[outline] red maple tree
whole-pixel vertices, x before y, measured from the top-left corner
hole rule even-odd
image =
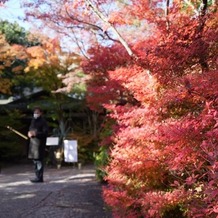
[[[113,132],[110,137],[110,160],[106,169],[107,175],[105,179],[108,183],[104,190],[104,199],[117,217],[216,217],[218,212],[217,172],[218,142],[218,96],[217,45],[218,36],[217,29],[217,10],[214,3],[210,5],[207,0],[199,1],[179,1],[171,2],[135,0],[117,3],[116,9],[114,1],[75,1],[72,5],[66,0],[67,9],[61,11],[62,20],[64,24],[83,29],[90,33],[97,30],[99,36],[104,35],[107,39],[107,43],[103,44],[98,37],[87,46],[86,55],[87,59],[83,63],[83,70],[92,76],[89,85],[89,93],[88,100],[93,109],[98,109],[103,106],[108,112],[109,121],[114,120]],[[43,16],[52,17],[47,13],[43,13]],[[145,26],[149,30],[145,32]],[[110,4],[112,9],[108,10]],[[108,8],[104,6],[108,3]],[[52,14],[53,18],[58,19]]]
[[[115,70],[106,68],[108,80],[104,90],[99,94],[105,93],[103,99],[95,98],[99,92],[99,83],[95,83],[96,87],[92,86],[92,91],[97,91],[92,97],[93,104],[100,103],[110,112],[109,117],[116,120],[116,125],[113,129],[114,133],[111,138],[113,142],[110,157],[110,163],[106,169],[108,176],[105,178],[110,185],[104,190],[105,201],[112,207],[114,214],[120,217],[167,217],[171,216],[190,217],[213,217],[217,212],[217,191],[216,180],[218,135],[217,134],[218,104],[217,48],[216,44],[217,38],[217,20],[214,13],[205,15],[200,14],[198,18],[194,18],[189,15],[182,13],[180,5],[177,5],[168,21],[164,20],[156,21],[155,35],[147,39],[138,41],[131,47],[136,58],[130,59],[121,66],[117,65]],[[125,104],[120,104],[116,101],[118,96],[112,100],[108,90],[112,90],[110,84],[120,84],[114,87],[120,98],[125,98]],[[131,96],[138,104],[134,104],[126,96]],[[96,73],[96,82],[100,77]],[[100,67],[99,72],[105,73]]]

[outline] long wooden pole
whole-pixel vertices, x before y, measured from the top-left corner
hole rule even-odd
[[[15,133],[23,138],[27,140],[28,138],[28,137],[16,130],[9,126],[7,126],[7,128]]]

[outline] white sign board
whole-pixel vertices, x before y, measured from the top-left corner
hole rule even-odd
[[[78,162],[78,153],[77,144],[77,140],[64,140],[64,161],[67,162]]]
[[[57,146],[59,143],[59,137],[47,137],[46,142],[46,146]]]

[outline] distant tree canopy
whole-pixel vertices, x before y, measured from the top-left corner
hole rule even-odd
[[[27,64],[27,59],[25,53],[26,46],[27,47],[33,46],[39,44],[38,40],[33,38],[29,39],[30,33],[16,23],[11,23],[7,21],[0,21],[0,41],[1,45],[0,52],[0,76],[1,80],[0,82],[1,86],[0,89],[0,93],[4,95],[11,95],[15,96],[18,95],[22,95],[24,89],[28,87],[33,87],[33,83],[29,77],[29,76],[25,74],[24,70]]]
[[[17,44],[29,47],[30,46],[38,45],[40,43],[38,40],[38,39],[29,38],[30,33],[24,28],[22,27],[17,23],[11,23],[8,21],[0,21],[0,33],[4,35],[6,40],[9,44]]]
[[[78,69],[80,58],[77,54],[63,51],[61,47],[58,39],[52,38],[38,34],[32,34],[16,23],[10,23],[7,21],[0,21],[0,74],[1,82],[0,93],[6,95],[17,95],[22,96],[24,89],[32,89],[37,86],[47,90],[48,91],[54,91],[58,90],[65,91],[64,88],[67,80],[67,89],[69,93],[75,84],[78,90],[78,84],[83,81],[84,81],[81,70]],[[69,77],[73,76],[74,80],[69,81]]]

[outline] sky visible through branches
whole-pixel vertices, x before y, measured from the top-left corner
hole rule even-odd
[[[24,20],[25,14],[24,16],[24,11],[20,6],[20,2],[16,0],[9,0],[1,7],[0,8],[0,20],[7,20],[12,23],[15,22],[20,23],[18,24],[27,29],[31,28],[30,27],[30,26],[27,21],[26,23]]]

